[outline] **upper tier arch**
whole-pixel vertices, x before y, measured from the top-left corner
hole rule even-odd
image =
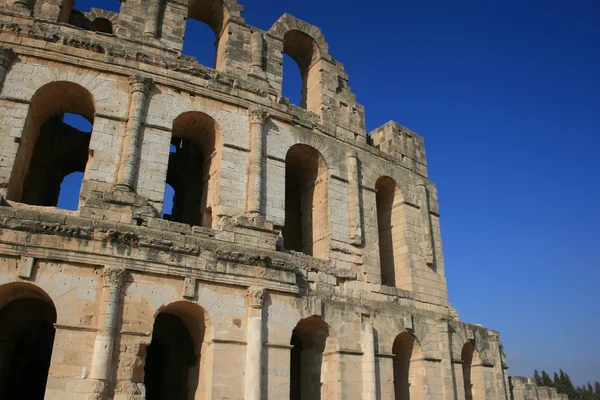
[[[304,21],[300,20],[289,14],[286,13],[278,19],[267,33],[283,41],[286,34],[290,31],[297,31],[305,34],[311,37],[317,45],[318,47],[320,57],[330,59],[328,45],[323,34],[319,28]]]

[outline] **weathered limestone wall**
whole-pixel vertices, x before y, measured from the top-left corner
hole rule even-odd
[[[520,377],[510,377],[509,380],[512,400],[532,400],[537,399],[541,400],[552,399],[568,400],[568,396],[564,394],[557,394],[556,388],[546,387],[538,387],[532,378]]]
[[[267,33],[245,23],[236,0],[158,1],[127,0],[118,14],[97,9],[81,14],[69,0],[0,1],[0,312],[0,335],[9,346],[0,350],[0,381],[7,377],[13,351],[25,351],[13,337],[21,323],[11,310],[24,298],[46,311],[33,318],[54,329],[46,390],[46,399],[143,399],[157,381],[175,379],[158,366],[185,363],[186,386],[178,389],[195,399],[395,399],[408,392],[413,399],[463,399],[470,390],[475,398],[508,399],[506,364],[497,332],[459,321],[448,301],[435,185],[428,179],[423,138],[392,121],[366,136],[363,109],[352,94],[342,65],[331,56],[321,30],[285,13]],[[42,126],[49,119],[60,120],[64,113],[79,114],[93,123],[78,210],[68,211],[27,199],[22,193],[33,162],[45,149],[36,147]],[[161,218],[172,156],[185,141],[197,145],[203,157],[202,174],[186,176],[199,197],[180,202],[202,216],[189,224]],[[207,23],[218,37],[215,70],[181,54],[186,17]],[[303,109],[282,98],[282,52],[288,53],[300,65],[305,83]],[[286,251],[286,205],[294,178],[300,182],[301,247]],[[394,194],[388,213],[391,249],[380,249],[382,178]],[[161,345],[176,357],[157,364]],[[395,278],[382,277],[382,253]],[[55,163],[66,171],[66,158]],[[172,329],[162,329],[166,317]],[[173,340],[174,332],[188,332]]]

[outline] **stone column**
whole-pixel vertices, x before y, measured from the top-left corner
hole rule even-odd
[[[130,78],[130,82],[132,91],[127,125],[117,180],[116,189],[127,190],[134,190],[134,181],[139,163],[140,153],[140,146],[142,129],[142,125],[146,108],[148,94],[153,79],[136,75]]]
[[[348,190],[349,206],[348,213],[349,215],[350,241],[354,246],[361,246],[363,242],[363,235],[360,200],[360,181],[359,162],[356,150],[351,150],[347,152],[347,156]]]
[[[143,35],[147,37],[158,38],[158,32],[159,28],[158,24],[160,20],[160,16],[162,3],[163,0],[151,0],[149,8],[148,13],[144,27]]]
[[[247,335],[245,393],[245,400],[262,400],[262,391],[261,378],[263,337],[262,328],[262,314],[263,302],[266,291],[263,287],[252,286],[248,288],[246,295],[248,307],[248,318]]]
[[[506,385],[505,373],[502,350],[501,350],[499,338],[499,333],[495,331],[489,331],[487,332],[491,353],[495,359],[492,361],[493,365],[494,385],[497,399],[502,400],[506,400],[509,396],[508,389]]]
[[[263,185],[264,163],[263,157],[264,139],[264,125],[268,117],[267,111],[261,108],[250,108],[248,112],[250,120],[250,150],[248,166],[247,207],[246,211],[250,214],[257,215],[262,213],[263,205]]]
[[[107,267],[104,270],[103,290],[101,307],[101,311],[98,317],[98,332],[96,336],[93,353],[90,377],[94,379],[105,380],[110,379],[112,362],[112,357],[115,339],[120,292],[126,276],[126,269]]]
[[[36,0],[15,0],[12,5],[16,8],[29,10],[33,10]]]
[[[265,72],[263,68],[263,58],[264,40],[263,33],[259,31],[254,31],[251,35],[251,53],[250,74],[258,76],[262,78],[266,78]]]
[[[368,318],[362,322],[361,341],[363,354],[362,359],[363,392],[362,399],[365,400],[376,400],[376,386],[375,347],[373,324]]]

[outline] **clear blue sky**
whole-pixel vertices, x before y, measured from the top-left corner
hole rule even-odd
[[[430,176],[439,189],[443,243],[450,300],[458,310],[462,320],[499,330],[506,350],[511,375],[531,375],[534,368],[555,371],[562,367],[577,384],[600,379],[600,348],[596,335],[600,332],[600,216],[597,209],[600,195],[600,37],[600,1],[512,0],[425,0],[368,2],[332,0],[242,0],[246,22],[267,30],[285,11],[320,27],[327,39],[331,54],[345,65],[353,91],[366,109],[368,131],[393,119],[425,137]],[[202,27],[187,35],[185,52],[197,54],[204,63],[212,64],[212,32]],[[114,1],[77,1],[76,7],[85,10],[91,3],[109,8]],[[298,88],[286,86],[286,94],[297,99]]]

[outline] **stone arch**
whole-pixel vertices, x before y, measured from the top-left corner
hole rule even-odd
[[[0,399],[5,400],[16,398],[43,399],[50,365],[55,332],[54,325],[57,319],[57,314],[55,306],[48,294],[38,287],[32,284],[20,282],[14,282],[0,286]]]
[[[335,398],[335,394],[339,392],[338,386],[339,382],[337,366],[337,352],[339,345],[334,333],[330,326],[319,317],[312,316],[299,321],[292,333],[290,343],[292,347],[290,357],[290,400],[315,400]]]
[[[180,114],[173,122],[171,148],[167,173],[166,183],[174,188],[173,210],[168,219],[179,222],[209,227],[213,226],[212,210],[218,203],[220,170],[222,151],[222,135],[219,127],[215,120],[206,114],[198,111],[191,111]]]
[[[451,334],[451,342],[452,356],[453,360],[461,360],[461,355],[464,347],[469,341],[473,344],[482,362],[482,363],[492,365],[491,358],[489,355],[489,344],[485,334],[486,330],[477,326],[463,323],[462,322],[456,323],[450,322]]]
[[[295,61],[299,68],[302,81],[302,94],[300,107],[310,111],[319,116],[322,114],[323,98],[323,72],[322,59],[329,59],[328,52],[328,47],[324,37],[319,28],[315,27],[288,14],[284,14],[273,26],[268,32],[283,42],[283,48],[282,52],[290,57]]]
[[[385,316],[378,314],[374,320],[374,329],[376,330],[378,338],[377,343],[379,353],[389,354],[393,352],[392,345],[399,332],[410,332],[415,340],[423,357],[434,359],[439,358],[437,339],[437,334],[430,332],[430,322],[409,314],[396,312]]]
[[[287,13],[279,18],[269,30],[269,34],[270,34],[282,40],[287,32],[292,30],[297,31],[309,36],[317,45],[320,56],[329,58],[329,52],[328,45],[323,34],[319,28],[304,21],[300,20],[293,16]]]
[[[156,313],[153,329],[151,342],[147,349],[144,370],[144,381],[147,399],[151,400],[176,398],[197,399],[205,399],[210,385],[211,367],[210,342],[214,336],[213,325],[206,311],[196,303],[185,301],[176,301],[160,308]]]
[[[328,258],[329,252],[330,221],[329,210],[328,179],[328,168],[324,158],[314,147],[301,144],[296,144],[289,148],[285,160],[285,222],[283,230],[284,247],[289,250],[300,251],[308,255],[321,258]]]
[[[463,346],[461,353],[462,368],[465,400],[476,400],[485,399],[485,385],[482,361],[479,352],[476,347],[473,340],[468,340]]]
[[[63,123],[62,119],[65,113],[79,114],[93,124],[95,115],[96,105],[92,93],[79,84],[66,81],[56,81],[47,84],[38,89],[32,97],[24,129],[21,136],[8,188],[8,199],[34,205],[57,206],[60,185],[65,176],[75,171],[84,172],[87,166],[91,133],[83,133]]]
[[[394,340],[392,347],[392,351],[394,355],[393,363],[394,379],[394,392],[396,400],[423,399],[427,398],[426,368],[424,364],[424,359],[419,342],[413,333],[406,331],[399,334]]]
[[[119,13],[113,12],[108,11],[96,8],[92,8],[88,15],[91,22],[90,29],[91,31],[100,32],[108,34],[115,34],[115,27],[117,26],[119,18]]]

